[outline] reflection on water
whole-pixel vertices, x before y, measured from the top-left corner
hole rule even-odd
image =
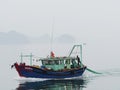
[[[83,90],[81,89],[85,88],[86,84],[86,80],[79,79],[77,80],[47,80],[43,81],[31,82],[20,83],[18,87],[17,86],[16,90]]]

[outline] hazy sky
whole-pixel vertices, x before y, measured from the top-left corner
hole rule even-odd
[[[0,32],[8,32],[12,30],[31,36],[40,36],[47,33],[47,34],[51,34],[52,29],[53,17],[54,19],[54,36],[58,36],[64,34],[69,34],[75,37],[77,37],[78,43],[80,42],[87,43],[85,47],[86,51],[84,50],[87,54],[83,56],[89,60],[83,60],[90,63],[87,65],[93,64],[93,66],[95,62],[99,63],[99,64],[101,68],[101,65],[106,63],[111,64],[110,67],[115,61],[116,66],[120,66],[120,54],[119,56],[120,50],[120,40],[119,42],[120,34],[120,0],[0,0]],[[92,59],[94,63],[91,63]]]
[[[66,33],[77,37],[81,36],[86,37],[104,37],[108,36],[112,37],[119,36],[120,28],[120,1],[118,0],[0,0],[0,32],[7,32],[11,30],[13,30],[32,36],[38,36],[46,33],[50,34],[52,30],[52,25],[53,19],[54,17],[54,34],[57,35]]]
[[[12,30],[16,31],[29,36],[39,36],[43,35],[47,33],[48,35],[51,34],[52,29],[53,17],[54,19],[54,36],[58,36],[64,34],[69,34],[77,38],[76,44],[80,44],[78,42],[87,43],[83,48],[83,58],[84,64],[93,69],[94,71],[97,67],[98,69],[107,68],[111,68],[115,67],[120,68],[120,14],[120,0],[0,0],[0,32],[8,32]],[[10,64],[12,64],[18,60],[16,59],[21,52],[26,52],[31,53],[31,52],[35,55],[39,55],[43,57],[42,55],[48,55],[49,53],[46,54],[45,52],[49,51],[50,47],[50,44],[45,44],[31,45],[33,44],[27,45],[7,45],[9,46],[2,44],[4,45],[0,45],[0,57],[1,61],[0,66],[2,67],[0,71],[4,68],[6,72],[4,72],[2,76],[9,75],[5,78],[9,78],[11,74],[11,70],[9,70]],[[57,45],[53,45],[53,51],[55,51],[55,55],[57,55],[56,51],[57,52],[61,52],[66,53],[63,51],[68,51],[65,45],[63,43],[62,45],[56,44]],[[4,81],[6,86],[6,82],[3,77],[2,81]],[[4,38],[0,40],[4,42]],[[71,44],[69,44],[71,50]],[[9,34],[5,34],[6,36]],[[7,81],[10,79],[6,79]],[[9,41],[10,42],[13,40]],[[5,88],[4,84],[3,85]],[[5,90],[7,89],[2,89]]]

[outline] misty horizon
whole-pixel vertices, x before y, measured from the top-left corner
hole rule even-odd
[[[20,33],[16,31],[12,31],[14,30],[7,32],[0,32],[0,44],[9,44],[7,45],[12,44],[21,44],[36,43],[50,43],[51,37],[51,36],[47,34],[42,34],[44,35],[34,37],[32,36],[28,36],[24,34]],[[75,37],[72,36],[68,34],[62,34],[64,35],[60,35],[56,37],[53,37],[54,43],[74,43],[75,41]]]

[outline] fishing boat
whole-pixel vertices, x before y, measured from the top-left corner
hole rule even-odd
[[[86,70],[86,66],[82,64],[82,45],[74,45],[68,56],[60,57],[56,57],[52,51],[51,54],[49,57],[43,58],[39,58],[39,60],[41,63],[41,65],[32,65],[32,60],[33,62],[32,55],[33,54],[29,55],[21,55],[21,62],[19,63],[15,63],[10,67],[15,67],[15,68],[18,73],[20,77],[33,78],[42,78],[55,79],[70,78],[82,76],[85,70]],[[23,57],[30,57],[30,65],[28,65],[24,62],[23,61]],[[79,52],[80,51],[78,55],[76,56],[72,56],[73,51],[75,48],[79,48]]]

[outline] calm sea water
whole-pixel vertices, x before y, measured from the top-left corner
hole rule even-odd
[[[110,63],[114,61],[114,60],[110,62],[108,59],[109,63],[101,63],[106,59],[101,60],[97,59],[99,61],[96,61],[93,57],[93,60],[91,60],[92,58],[91,59],[92,54],[88,52],[91,52],[84,49],[84,52],[83,57],[85,61],[84,62],[86,65],[94,70],[104,73],[99,75],[98,75],[91,73],[87,71],[85,72],[83,77],[75,79],[71,79],[53,80],[33,79],[29,78],[20,78],[15,70],[16,69],[11,69],[10,67],[13,63],[17,61],[18,62],[20,58],[19,57],[20,53],[28,54],[32,52],[35,55],[41,57],[47,56],[50,50],[48,45],[44,45],[34,44],[32,45],[0,45],[0,60],[1,58],[0,69],[1,73],[0,76],[0,90],[120,90],[120,70],[119,65],[120,67],[119,61],[114,63]],[[66,44],[62,46],[56,45],[55,48],[55,55],[68,55],[70,50],[72,46]],[[85,51],[86,51],[89,53],[85,53]],[[94,53],[94,55],[98,55],[96,54]],[[90,62],[92,63],[91,65],[90,63]],[[92,65],[93,63],[95,64],[93,65]],[[89,49],[88,47],[87,49]]]

